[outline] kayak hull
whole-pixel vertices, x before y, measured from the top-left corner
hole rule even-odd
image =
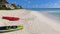
[[[2,26],[4,27],[0,27],[0,33],[10,32],[13,31],[22,30],[23,28],[23,26]]]
[[[17,21],[21,18],[15,17],[7,16],[3,16],[2,18],[8,20],[13,21]]]

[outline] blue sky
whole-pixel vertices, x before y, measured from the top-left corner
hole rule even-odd
[[[18,4],[22,6],[24,8],[60,8],[60,0],[6,0],[10,3],[16,3],[18,6]]]

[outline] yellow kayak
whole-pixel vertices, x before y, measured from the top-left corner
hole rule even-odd
[[[23,29],[23,26],[21,25],[17,26],[4,26],[0,27],[0,33],[8,32],[12,31],[21,30]]]

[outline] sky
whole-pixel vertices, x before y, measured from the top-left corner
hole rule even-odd
[[[18,5],[20,5],[24,8],[60,8],[60,0],[7,0],[10,4],[15,3]]]

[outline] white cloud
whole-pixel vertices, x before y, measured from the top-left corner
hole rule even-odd
[[[60,8],[60,1],[59,1],[55,3],[52,3],[48,4],[48,8]]]
[[[37,4],[29,6],[29,5],[26,7],[29,8],[60,8],[60,0],[55,2],[51,2],[44,4],[40,5],[42,4],[39,5]],[[31,4],[31,1],[29,0],[30,1],[26,0],[24,1],[28,2],[28,4]]]
[[[58,1],[54,3],[50,2],[46,4],[40,5],[40,8],[60,8],[60,1]]]

